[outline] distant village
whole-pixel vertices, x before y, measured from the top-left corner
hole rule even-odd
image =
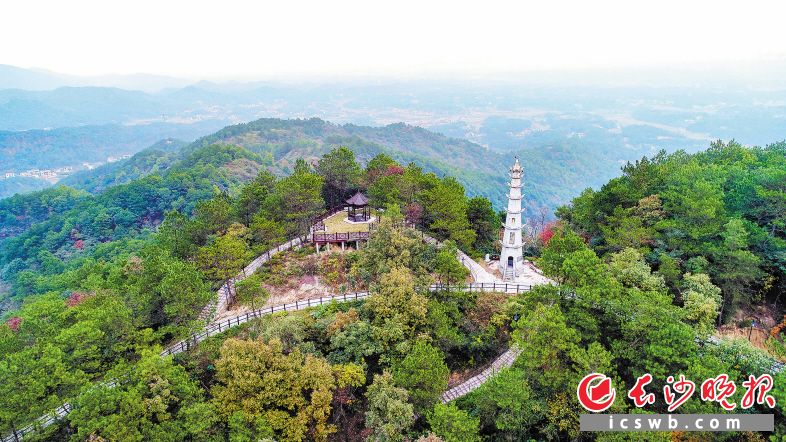
[[[16,177],[24,177],[42,179],[55,182],[72,173],[76,170],[91,170],[104,164],[115,162],[130,158],[132,154],[125,154],[118,156],[108,156],[105,162],[97,162],[93,163],[85,162],[78,166],[67,166],[51,169],[30,169],[23,171],[5,171],[0,175],[0,179],[8,179]]]

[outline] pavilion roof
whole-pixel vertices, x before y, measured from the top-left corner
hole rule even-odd
[[[347,200],[346,201],[347,204],[354,206],[363,206],[367,205],[369,200],[368,199],[364,194],[358,191],[356,194]]]

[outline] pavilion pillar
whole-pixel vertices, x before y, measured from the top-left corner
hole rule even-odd
[[[326,242],[326,251],[329,252],[330,252],[330,242]]]
[[[341,243],[342,251],[345,251],[345,243],[343,240]]]
[[[320,248],[319,243],[317,243],[315,242],[316,253],[319,254],[320,254]]]
[[[356,250],[359,250],[360,248],[359,244],[359,240],[356,240],[355,242]]]

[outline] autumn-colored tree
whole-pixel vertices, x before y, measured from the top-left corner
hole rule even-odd
[[[547,246],[555,233],[555,228],[557,227],[557,223],[552,221],[553,222],[548,222],[540,233],[538,238],[543,246]]]
[[[235,339],[228,339],[221,348],[220,356],[216,363],[216,384],[211,391],[220,414],[227,419],[237,412],[242,412],[245,417],[257,421],[262,418],[278,436],[286,440],[297,441],[309,440],[324,441],[335,431],[334,426],[328,423],[333,392],[336,388],[362,383],[362,371],[334,370],[324,359],[309,355],[303,355],[297,348],[288,354],[284,354],[281,342],[274,339],[268,343]]]

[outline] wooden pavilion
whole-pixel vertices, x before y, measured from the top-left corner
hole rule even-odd
[[[347,206],[346,207],[349,221],[356,222],[367,222],[371,219],[370,209],[368,205],[369,200],[364,194],[358,191],[357,193],[346,201]]]

